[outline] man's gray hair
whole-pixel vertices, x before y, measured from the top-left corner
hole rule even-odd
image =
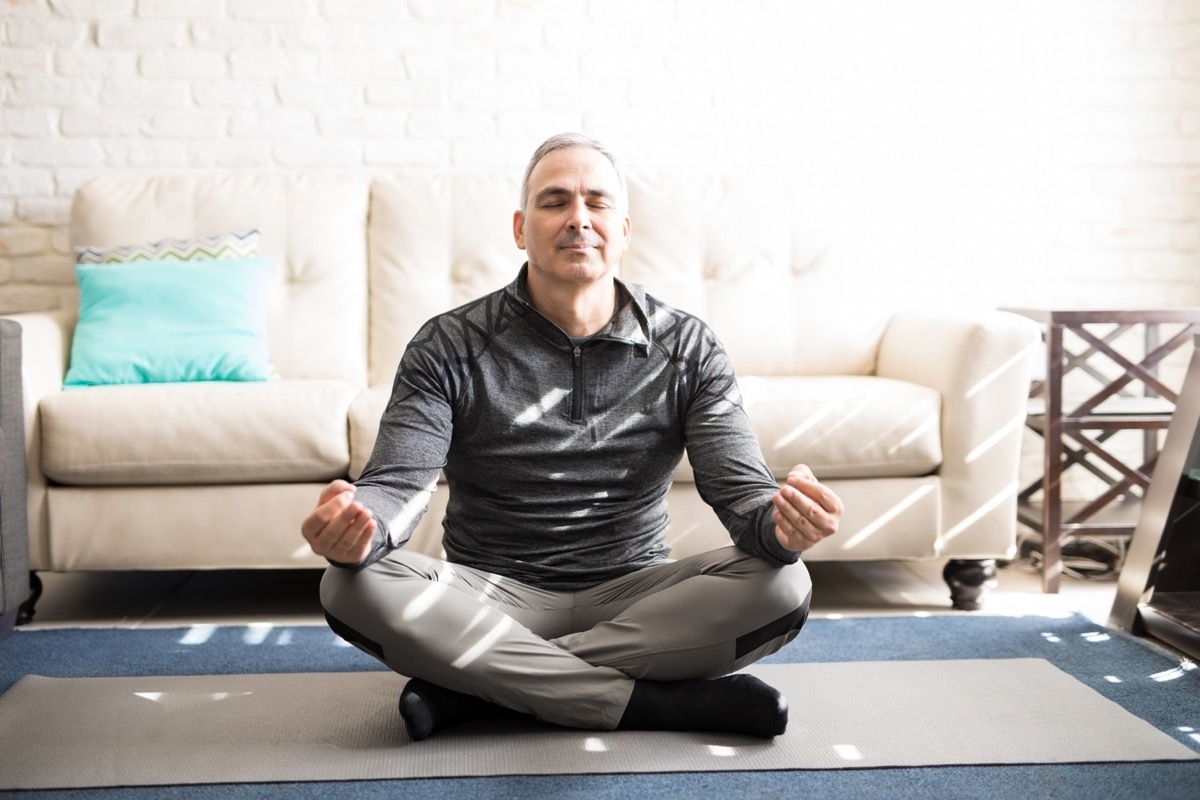
[[[605,156],[613,166],[618,176],[621,194],[618,199],[623,210],[628,209],[628,193],[624,171],[620,162],[613,152],[600,142],[583,134],[567,132],[554,135],[541,144],[534,152],[526,168],[521,185],[520,196],[520,209],[524,212],[528,200],[529,182],[532,173],[539,162],[546,156],[554,151],[576,147],[581,147],[594,150]]]

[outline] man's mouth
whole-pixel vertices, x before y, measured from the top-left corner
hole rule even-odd
[[[576,250],[583,250],[597,247],[598,243],[585,239],[571,239],[560,242],[557,246],[561,249]]]

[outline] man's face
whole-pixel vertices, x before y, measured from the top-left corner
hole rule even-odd
[[[630,221],[622,205],[619,177],[611,162],[600,152],[584,147],[572,147],[551,152],[536,165],[529,178],[525,208],[514,215],[514,236],[518,246],[527,252],[532,279],[560,283],[587,284],[609,275],[617,265],[629,241]]]

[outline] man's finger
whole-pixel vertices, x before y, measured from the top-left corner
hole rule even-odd
[[[788,476],[790,478],[795,476],[804,480],[812,481],[816,482],[816,477],[811,468],[804,464],[797,464],[789,471]]]
[[[346,491],[354,492],[356,487],[352,484],[342,479],[338,479],[333,481],[324,488],[321,493],[318,501],[318,505],[323,504]]]
[[[787,485],[791,486],[818,505],[825,511],[831,514],[842,514],[842,505],[839,497],[833,492],[814,478],[804,479],[793,473],[788,476]]]
[[[351,563],[361,562],[368,555],[375,530],[375,523],[368,513],[365,516],[358,518],[348,527],[344,530],[341,536],[330,551],[330,556],[336,561]]]
[[[324,529],[335,521],[341,512],[352,502],[353,493],[345,490],[326,499],[327,487],[318,506],[305,519],[301,525],[301,531],[305,538],[311,540],[321,534]]]

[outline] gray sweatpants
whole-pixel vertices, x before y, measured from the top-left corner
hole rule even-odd
[[[603,730],[617,727],[637,678],[664,681],[716,677],[731,673],[781,648],[796,636],[807,616],[812,584],[803,562],[777,568],[732,546],[679,560],[664,562],[579,591],[548,591],[497,575],[400,550],[360,571],[329,567],[321,583],[321,600],[334,631],[404,676],[415,677],[565,726]]]

